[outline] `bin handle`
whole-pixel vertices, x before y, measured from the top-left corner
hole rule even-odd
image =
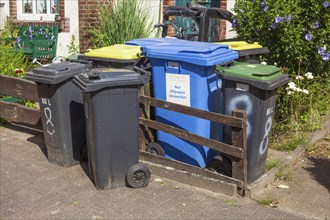
[[[140,73],[141,77],[142,75],[142,79],[145,85],[146,84],[149,82],[151,76],[151,72],[146,70],[142,68],[140,68],[136,66],[133,67],[133,68],[136,72]]]

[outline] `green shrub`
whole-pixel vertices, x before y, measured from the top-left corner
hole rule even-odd
[[[103,6],[100,8],[99,25],[96,25],[90,29],[91,41],[94,47],[102,47],[111,45],[124,43],[126,41],[131,40],[135,38],[141,38],[148,37],[151,33],[153,29],[151,24],[148,20],[149,16],[150,18],[149,12],[142,7],[143,2],[136,0],[124,0],[116,2],[118,3],[114,6]]]
[[[292,130],[313,130],[318,128],[319,124],[320,115],[329,113],[330,64],[329,63],[330,41],[329,31],[330,29],[330,7],[328,2],[324,0],[237,0],[235,8],[236,18],[233,23],[234,28],[240,37],[249,42],[256,41],[269,48],[270,53],[264,56],[263,60],[270,64],[275,64],[282,68],[285,73],[289,74],[291,83],[289,84],[289,88],[280,88],[278,92],[278,96],[275,119],[277,123],[281,123],[282,128]],[[313,79],[307,79],[312,73]]]
[[[31,61],[29,61],[21,51],[15,51],[12,46],[4,45],[0,45],[0,74],[8,75],[9,76],[20,77],[25,75],[25,73],[33,68]]]

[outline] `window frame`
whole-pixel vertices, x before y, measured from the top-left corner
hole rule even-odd
[[[23,13],[23,0],[16,0],[17,6],[17,19],[20,20],[39,21],[54,21],[55,19],[55,15],[58,14],[59,14],[60,8],[58,9],[58,13],[52,14],[51,11],[51,0],[46,0],[47,2],[47,13],[45,14],[38,14],[36,11],[36,4],[37,0],[31,0],[32,2],[32,13]]]

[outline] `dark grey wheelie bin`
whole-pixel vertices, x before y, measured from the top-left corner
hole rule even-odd
[[[74,63],[66,62],[62,62],[60,63],[48,64],[36,68],[31,72],[27,74],[26,78],[33,81],[37,84],[42,123],[47,151],[47,156],[50,163],[65,167],[69,167],[79,163],[83,149],[86,144],[84,111],[83,102],[83,98],[80,90],[72,81],[73,76],[81,73],[87,71],[90,66],[89,64]]]
[[[139,134],[138,130],[139,124],[139,89],[144,84],[143,77],[139,74],[131,70],[126,69],[104,68],[96,68],[91,70],[88,74],[81,74],[74,78],[74,82],[80,87],[83,92],[86,120],[86,130],[89,168],[91,181],[93,181],[97,189],[108,189],[128,185],[135,188],[143,187],[147,185],[150,179],[150,172],[148,168],[142,164],[138,164],[139,150]]]
[[[278,67],[259,64],[254,64],[235,62],[231,67],[217,67],[220,72],[220,76],[223,80],[223,89],[225,112],[226,115],[231,115],[231,112],[235,109],[245,110],[247,118],[247,161],[248,163],[247,178],[248,183],[252,183],[262,175],[265,171],[265,164],[267,156],[269,139],[271,134],[271,129],[274,115],[277,89],[288,82],[288,75],[282,73]],[[231,128],[225,125],[224,132],[224,142],[231,143]]]

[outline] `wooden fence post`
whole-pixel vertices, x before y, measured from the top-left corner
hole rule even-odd
[[[240,128],[232,127],[232,146],[234,146],[242,149],[243,154],[243,158],[242,159],[238,158],[233,158],[232,156],[232,177],[239,180],[243,181],[243,187],[242,189],[238,189],[238,193],[243,196],[244,196],[245,190],[247,186],[247,157],[246,148],[247,144],[246,135],[246,123],[244,123],[243,128]],[[232,113],[232,116],[246,120],[246,115],[245,111],[241,110],[234,109]]]

